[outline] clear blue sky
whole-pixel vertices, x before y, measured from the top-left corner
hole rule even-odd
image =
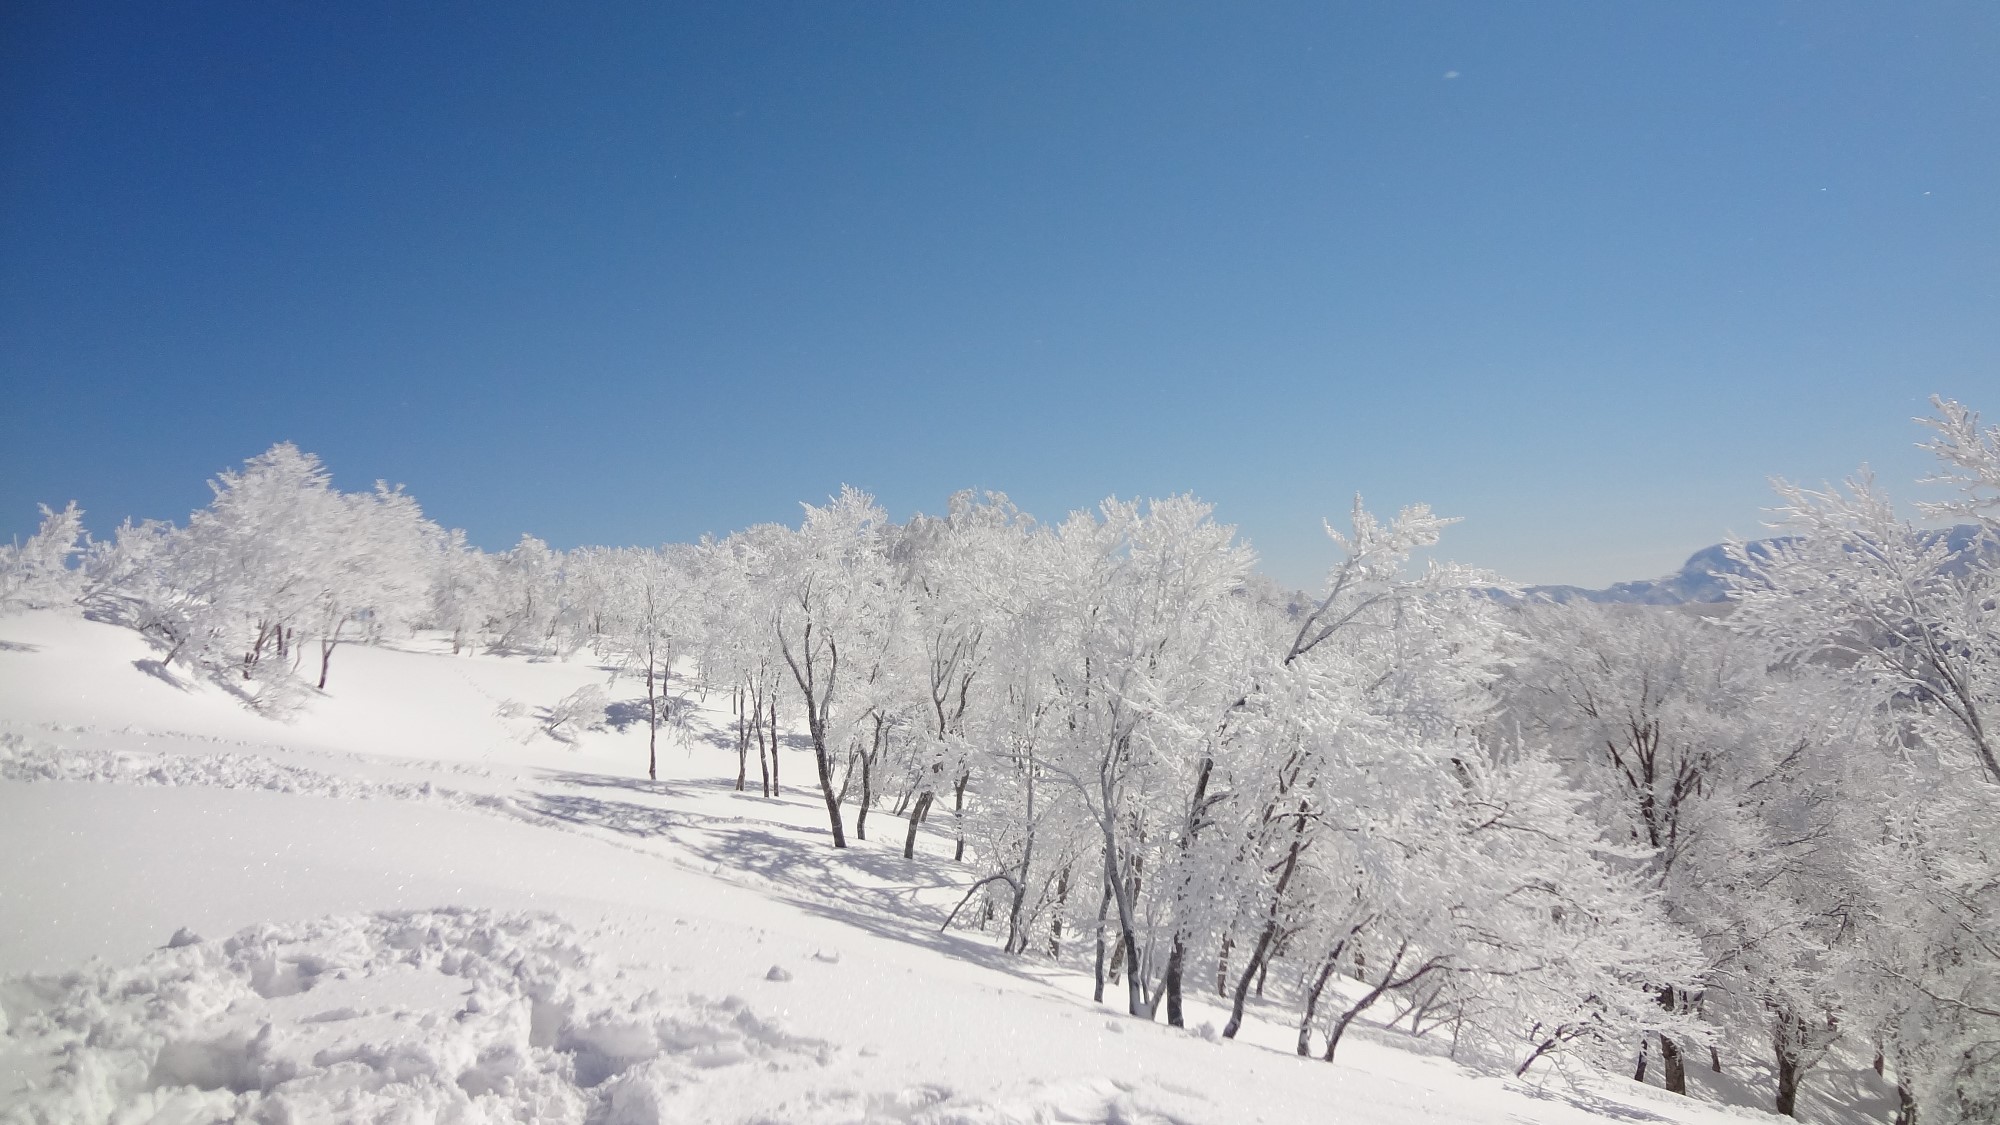
[[[528,530],[558,545],[674,541],[778,519],[850,482],[876,492],[899,519],[964,487],[997,488],[1048,520],[1107,495],[1195,491],[1244,531],[1279,578],[1307,583],[1329,557],[1317,523],[1359,490],[1381,509],[1420,499],[1465,518],[1445,553],[1528,581],[1597,583],[1659,574],[1727,532],[1755,533],[1769,473],[1819,480],[1869,460],[1908,497],[1925,396],[1940,391],[2000,416],[2000,7],[1987,3],[1083,4],[98,4],[21,1],[0,8],[0,537],[32,531],[35,501],[80,501],[101,533],[127,515],[185,519],[214,473],[283,439],[324,456],[342,487],[405,482],[433,517],[496,549]]]

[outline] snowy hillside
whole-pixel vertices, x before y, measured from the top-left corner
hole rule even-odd
[[[735,792],[728,696],[709,697],[662,750],[660,780],[645,780],[646,724],[590,729],[562,742],[543,725],[559,699],[608,676],[589,662],[451,655],[442,643],[342,650],[342,675],[289,725],[257,716],[221,689],[165,667],[134,632],[54,611],[0,619],[0,1091],[0,1121],[222,1121],[227,1120],[973,1122],[1713,1122],[1768,1118],[1573,1069],[1544,1068],[1522,1081],[1459,1066],[1436,1040],[1369,1025],[1333,1065],[1292,1055],[1289,1016],[1252,1020],[1234,1043],[1214,1039],[1224,1006],[1193,999],[1186,1032],[1089,1002],[1091,976],[1073,965],[1000,954],[997,936],[939,927],[973,878],[943,835],[922,838],[917,860],[901,858],[902,819],[878,812],[873,839],[829,850],[807,751],[788,749],[781,798]],[[1882,1087],[1827,1066],[1806,1087],[1800,1116],[1817,1121],[1881,1119]],[[1692,1067],[1701,1098],[1760,1103],[1769,1095],[1755,1061],[1729,1058],[1725,1077]]]

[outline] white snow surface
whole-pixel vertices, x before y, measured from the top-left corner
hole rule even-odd
[[[809,752],[788,751],[781,798],[735,792],[727,696],[690,697],[691,721],[661,738],[660,781],[647,781],[644,723],[559,742],[538,725],[538,711],[608,674],[583,655],[567,662],[450,655],[434,642],[338,651],[328,690],[289,725],[256,716],[225,691],[163,666],[135,633],[58,612],[0,617],[0,1091],[0,1122],[792,1122],[1449,1123],[1714,1122],[1777,1118],[1724,1104],[1757,1099],[1755,1060],[1731,1060],[1729,1085],[1704,1075],[1700,1101],[1578,1070],[1541,1069],[1522,1080],[1460,1066],[1431,1040],[1365,1027],[1332,1065],[1293,1056],[1291,1013],[1259,1008],[1234,1043],[1213,1037],[1227,1012],[1197,999],[1184,1032],[1090,1002],[1090,977],[1070,966],[1003,955],[990,935],[937,929],[977,872],[950,861],[950,839],[926,830],[916,861],[900,857],[904,821],[879,811],[847,852],[829,849]],[[1802,1118],[1859,1122],[1881,1107],[1863,1081],[1832,1070],[1807,1082]],[[622,680],[607,687],[614,702],[638,693]]]

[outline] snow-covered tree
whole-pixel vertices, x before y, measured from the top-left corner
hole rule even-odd
[[[560,556],[542,540],[524,533],[515,546],[495,557],[496,614],[499,634],[495,644],[500,649],[550,655],[558,646],[558,633],[562,620],[562,577]]]
[[[57,512],[41,504],[42,519],[36,534],[21,544],[0,544],[0,611],[47,608],[74,604],[83,593],[84,572],[70,564],[73,557],[85,552],[90,542],[82,524],[82,512],[73,501]]]
[[[465,532],[454,529],[439,543],[431,560],[426,621],[428,626],[450,632],[453,653],[457,654],[476,641],[494,619],[497,575],[492,557],[468,544]]]
[[[1099,833],[1103,882],[1113,908],[1131,1015],[1150,1017],[1182,971],[1188,939],[1180,908],[1196,837],[1209,820],[1220,720],[1247,683],[1239,593],[1249,573],[1252,554],[1234,540],[1234,528],[1212,522],[1210,507],[1186,496],[1145,503],[1107,500],[1096,515],[1075,513],[1056,530],[1055,603],[1075,637],[1051,684],[1060,732],[1043,761],[1080,801]]]
[[[604,588],[596,628],[597,652],[611,661],[620,674],[637,676],[644,687],[644,703],[648,727],[648,777],[657,781],[657,739],[660,726],[670,718],[669,681],[676,657],[700,645],[699,593],[692,574],[693,550],[689,548],[632,549],[609,552],[601,559]]]
[[[1871,703],[1888,734],[1858,748],[1869,764],[1849,771],[1855,785],[1885,787],[1891,801],[1872,806],[1844,834],[1856,857],[1846,868],[1854,934],[1850,995],[1866,996],[1886,1054],[1902,1062],[1898,1080],[1912,1112],[1921,1104],[1926,1120],[1989,1120],[2000,1113],[2000,939],[2000,860],[1990,845],[2000,834],[2000,746],[1994,734],[2000,713],[2000,536],[1990,518],[2000,439],[1960,405],[1940,401],[1931,448],[1942,460],[1941,478],[1963,494],[1933,512],[1982,516],[1980,525],[1949,529],[1921,528],[1904,519],[1865,468],[1842,487],[1813,490],[1780,481],[1779,527],[1787,534],[1761,553],[1732,544],[1731,555],[1741,569],[1730,626],[1770,646],[1784,661],[1837,678],[1851,697]],[[1871,823],[1886,808],[1900,810],[1885,828]],[[1813,1027],[1810,1017],[1794,1016],[1790,1030]]]
[[[320,587],[311,612],[311,624],[320,654],[317,688],[326,688],[333,652],[341,642],[356,634],[373,643],[393,631],[406,630],[426,609],[434,559],[443,533],[425,518],[413,497],[378,482],[375,492],[342,495],[328,513],[326,556],[321,561]]]
[[[704,541],[696,565],[702,576],[702,644],[699,661],[705,683],[725,685],[731,690],[738,764],[737,789],[746,790],[748,759],[752,746],[756,747],[762,796],[776,796],[782,779],[779,764],[778,690],[784,665],[773,630],[775,590],[761,577],[771,572],[769,561],[789,532],[779,525],[759,525],[717,541]]]
[[[847,847],[834,776],[836,747],[841,746],[846,727],[858,714],[841,693],[856,691],[857,667],[853,657],[866,648],[888,594],[889,573],[880,535],[887,517],[869,495],[849,487],[825,506],[806,505],[803,526],[783,537],[763,563],[767,568],[760,578],[774,589],[772,624],[782,658],[803,703],[814,750],[819,786],[828,811],[834,848]]]

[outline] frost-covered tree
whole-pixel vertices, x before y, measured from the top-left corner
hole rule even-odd
[[[1023,582],[1034,524],[1003,495],[962,493],[952,497],[945,517],[917,517],[903,528],[895,550],[896,582],[905,594],[913,646],[908,672],[923,738],[910,760],[914,798],[909,814],[903,855],[913,857],[918,830],[943,792],[951,793],[954,814],[962,816],[974,750],[967,737],[969,725],[991,714],[976,707],[997,689],[991,669],[1000,631],[1033,617],[1039,595],[1032,582]],[[997,732],[991,747],[1012,746],[1011,732]],[[1030,692],[1031,674],[1016,681],[1018,692]]]
[[[1433,546],[1450,522],[1418,504],[1385,523],[1370,514],[1356,496],[1347,531],[1324,525],[1339,555],[1317,597],[1284,602],[1265,598],[1250,622],[1258,655],[1244,693],[1224,716],[1221,741],[1245,761],[1237,814],[1250,828],[1233,855],[1232,918],[1220,951],[1220,988],[1232,996],[1232,1012],[1223,1034],[1234,1037],[1252,981],[1263,979],[1270,958],[1312,923],[1301,906],[1301,861],[1344,822],[1328,802],[1344,801],[1356,792],[1353,782],[1431,755],[1437,735],[1463,734],[1491,706],[1485,692],[1494,624],[1490,605],[1467,599],[1466,576],[1438,566],[1408,575],[1413,553]],[[1329,946],[1345,940],[1344,922],[1327,928]],[[1245,955],[1239,965],[1227,964],[1241,937]],[[1352,832],[1358,813],[1344,820]]]
[[[160,585],[172,595],[151,609],[150,624],[169,639],[169,652],[216,673],[231,666],[247,697],[262,709],[282,713],[298,705],[303,699],[295,673],[315,627],[315,612],[333,579],[346,511],[318,459],[286,442],[211,481],[212,503],[191,515],[186,527],[165,536],[150,558],[161,570]]]
[[[772,621],[780,654],[804,705],[821,792],[829,815],[833,847],[847,847],[834,777],[836,748],[842,744],[845,726],[857,716],[841,693],[856,691],[856,655],[866,650],[889,593],[889,573],[880,536],[887,518],[870,496],[852,488],[846,488],[826,506],[805,505],[803,526],[783,537],[764,561],[767,568],[760,577],[773,588]]]
[[[297,675],[308,649],[317,648],[317,685],[325,688],[335,647],[352,638],[374,641],[421,618],[440,533],[405,492],[381,486],[371,493],[339,494],[317,458],[283,442],[212,481],[213,500],[179,528],[159,522],[123,526],[113,542],[92,547],[82,569],[87,601],[106,616],[127,622],[162,644],[167,657],[221,678],[261,710],[282,714],[301,703],[310,687]]]
[[[1779,524],[1788,534],[1757,553],[1738,543],[1727,546],[1743,574],[1733,580],[1738,607],[1731,624],[1794,660],[1830,662],[1849,668],[1856,681],[1911,704],[1905,711],[1914,732],[1930,745],[1966,754],[1968,767],[1990,786],[2000,783],[2000,581],[2000,540],[1985,529],[1972,536],[1916,527],[1898,515],[1891,500],[1865,469],[1839,489],[1812,490],[1779,481]]]
[[[493,559],[468,543],[464,531],[453,529],[440,541],[431,559],[426,620],[429,626],[451,633],[452,653],[458,654],[477,641],[494,619],[497,577]]]
[[[40,506],[42,517],[37,533],[21,544],[0,544],[0,611],[47,608],[74,604],[83,595],[84,572],[71,565],[71,559],[87,550],[90,541],[82,525],[82,512],[73,501],[58,512],[45,505]]]
[[[1981,520],[1989,530],[2000,528],[2000,426],[1981,427],[1979,414],[1958,402],[1935,397],[1931,400],[1937,416],[1917,419],[1938,435],[1924,446],[1939,460],[1939,470],[1926,483],[1943,483],[1962,494],[1950,500],[1919,505],[1929,515],[1948,518],[1968,516]]]
[[[326,688],[333,652],[342,641],[357,634],[372,643],[391,632],[405,630],[426,612],[432,567],[442,532],[424,517],[415,500],[406,493],[378,482],[375,492],[343,495],[328,509],[325,533],[330,540],[322,564],[320,587],[311,612],[311,624],[320,652],[317,688]]]
[[[1075,513],[1057,529],[1053,598],[1075,637],[1051,684],[1059,731],[1043,761],[1079,800],[1096,827],[1101,847],[1101,875],[1114,915],[1131,1014],[1150,1018],[1170,986],[1178,986],[1188,939],[1182,905],[1197,839],[1213,809],[1210,797],[1220,721],[1247,681],[1239,615],[1252,556],[1229,527],[1212,522],[1210,507],[1187,496],[1148,503],[1107,500],[1096,515]]]
[[[1886,1054],[1902,1062],[1898,1078],[1912,1114],[1922,1104],[1926,1120],[1989,1120],[2000,1113],[2000,939],[2000,863],[1989,843],[2000,836],[2000,750],[1994,734],[2000,709],[2000,540],[1990,519],[2000,440],[1963,407],[1940,401],[1931,448],[1944,465],[1940,477],[1963,493],[1932,511],[1981,516],[1981,524],[1965,529],[1923,529],[1903,519],[1866,469],[1840,487],[1812,490],[1779,481],[1779,528],[1788,533],[1765,553],[1730,547],[1740,569],[1731,626],[1768,645],[1787,663],[1835,677],[1852,697],[1869,702],[1890,734],[1859,748],[1868,761],[1849,776],[1887,789],[1894,801],[1871,808],[1844,833],[1856,858],[1847,867],[1854,935],[1850,995],[1866,997]],[[1871,823],[1884,808],[1901,810],[1885,831]],[[1799,1015],[1791,1029],[1813,1026]]]
[[[660,726],[670,718],[669,682],[676,657],[699,646],[701,634],[699,594],[693,575],[694,551],[690,547],[659,549],[629,549],[606,553],[601,559],[603,589],[595,634],[598,654],[610,660],[620,674],[637,676],[643,686],[648,732],[648,777],[657,781],[657,737]]]
[[[1709,849],[1710,837],[1733,810],[1733,790],[1745,783],[1739,733],[1755,695],[1763,661],[1714,621],[1658,607],[1600,607],[1587,604],[1525,607],[1520,614],[1521,637],[1508,691],[1514,727],[1553,747],[1576,786],[1597,796],[1596,815],[1618,841],[1639,850],[1645,874],[1680,922],[1701,928],[1700,888],[1738,860]],[[1672,1037],[1658,1040],[1665,1087],[1675,1093],[1686,1093],[1684,1049]],[[1672,1012],[1691,1011],[1694,995],[1660,985],[1659,1003]],[[1645,1075],[1648,1048],[1641,1046],[1638,1076]]]
[[[773,630],[775,589],[763,577],[771,572],[770,561],[789,532],[779,525],[760,525],[702,545],[698,567],[703,577],[701,670],[706,683],[727,685],[731,690],[738,764],[737,789],[746,790],[749,752],[754,744],[759,765],[760,791],[766,797],[776,796],[780,785],[778,699],[781,673],[788,678]]]
[[[496,616],[498,620],[497,649],[549,655],[555,651],[562,622],[562,582],[561,557],[543,541],[525,533],[514,547],[495,557]]]

